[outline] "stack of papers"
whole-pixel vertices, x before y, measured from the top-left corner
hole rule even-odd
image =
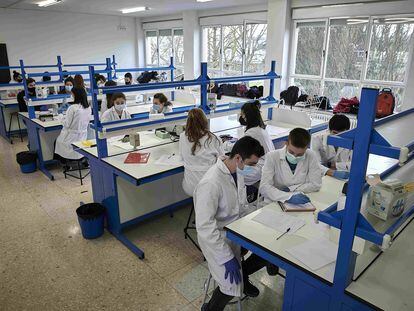
[[[119,140],[115,141],[114,141],[110,143],[111,145],[125,150],[130,151],[134,149],[132,145],[128,142],[125,143]]]
[[[267,125],[266,128],[266,130],[270,136],[281,136],[288,135],[290,131],[290,129],[278,127],[277,126]]]
[[[310,240],[289,249],[286,249],[287,252],[307,266],[314,271],[319,270],[319,269],[336,261],[336,258],[338,249],[338,245],[324,238],[319,238],[321,239]]]
[[[255,216],[252,220],[262,224],[270,228],[280,232],[286,232],[290,227],[289,234],[293,234],[298,230],[305,225],[305,221],[303,219],[291,216],[283,212],[279,212],[272,209],[267,208],[263,208],[259,214]]]
[[[181,156],[179,155],[171,154],[173,155],[164,155],[159,158],[155,163],[156,165],[175,166],[180,166],[184,165],[183,161]]]

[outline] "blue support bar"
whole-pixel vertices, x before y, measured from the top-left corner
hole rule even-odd
[[[94,78],[95,73],[94,68],[93,66],[89,66],[89,74],[91,83],[90,84],[90,90],[92,98],[92,107],[94,120],[93,121],[95,128],[97,128],[101,127],[101,123],[99,119],[99,111],[97,95],[95,91],[96,87],[97,87],[96,82]],[[108,156],[108,152],[107,143],[106,139],[100,139],[99,136],[99,132],[95,130],[95,136],[97,144],[98,155],[99,159],[103,158]]]
[[[173,88],[185,86],[195,86],[200,85],[200,81],[196,80],[189,80],[187,81],[160,82],[154,83],[138,84],[126,86],[122,85],[122,86],[96,87],[95,92],[101,89],[103,94],[118,92],[126,92],[141,91],[159,89]]]
[[[15,69],[21,69],[21,67],[19,66],[0,66],[0,70],[4,70]]]
[[[106,63],[92,63],[90,64],[64,64],[64,67],[76,67],[93,66],[106,66]]]
[[[173,57],[170,57],[170,67],[169,65],[170,71],[170,81],[174,81],[174,61]],[[175,99],[175,94],[173,90],[171,93],[171,100],[174,101]]]
[[[115,55],[112,55],[112,63],[113,75],[113,79],[116,79],[117,78],[116,73],[116,66],[117,64],[115,60]]]
[[[209,113],[210,109],[207,104],[207,90],[209,83],[209,78],[207,74],[207,64],[208,63],[205,62],[201,63],[201,75],[199,79],[200,83],[200,100],[201,104],[200,107],[205,113]]]
[[[57,62],[58,70],[60,74],[60,76],[59,81],[62,82],[64,81],[63,77],[63,73],[61,56],[57,56]]]
[[[29,99],[29,95],[27,83],[25,68],[23,60],[20,60],[20,66],[21,70],[22,80],[23,85],[25,94],[25,100],[27,100]],[[35,110],[33,106],[28,106],[28,112],[30,120],[35,118]]]
[[[106,66],[105,71],[106,69],[107,77],[108,81],[111,80],[112,76],[111,61],[111,59],[110,58],[106,58]]]
[[[277,76],[275,70],[276,72],[276,61],[272,61],[271,64],[271,70],[268,74],[274,77],[270,79],[269,92],[268,100],[275,100],[274,95],[274,89],[275,83],[274,78],[275,80],[274,76]],[[279,77],[280,79],[280,76]]]

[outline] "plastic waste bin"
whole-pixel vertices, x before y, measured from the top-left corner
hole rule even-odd
[[[17,153],[16,158],[17,163],[21,166],[20,167],[21,172],[26,174],[29,173],[35,172],[37,168],[37,153],[33,151],[25,151]]]
[[[103,235],[104,229],[104,218],[105,210],[104,206],[98,203],[89,203],[80,206],[76,211],[81,229],[83,237],[86,239],[94,239],[99,237]]]

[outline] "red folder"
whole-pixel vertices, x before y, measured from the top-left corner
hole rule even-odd
[[[126,164],[143,164],[147,163],[150,155],[150,153],[144,153],[132,152],[131,154],[130,152],[124,162]]]

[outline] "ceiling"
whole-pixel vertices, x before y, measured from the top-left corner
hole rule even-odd
[[[185,10],[197,10],[218,9],[228,7],[237,7],[245,5],[265,4],[268,0],[215,0],[210,2],[200,3],[195,0],[65,0],[61,3],[44,8],[38,7],[36,3],[42,0],[0,0],[0,8],[35,10],[62,12],[82,13],[104,15],[117,15],[139,17],[145,17],[167,15],[181,13]],[[138,7],[143,6],[151,8],[149,11],[126,14],[122,14],[119,10],[129,8]]]

